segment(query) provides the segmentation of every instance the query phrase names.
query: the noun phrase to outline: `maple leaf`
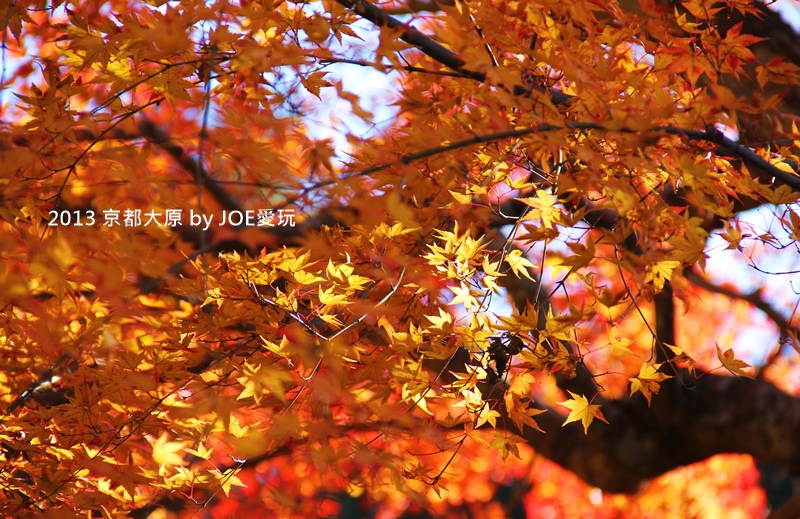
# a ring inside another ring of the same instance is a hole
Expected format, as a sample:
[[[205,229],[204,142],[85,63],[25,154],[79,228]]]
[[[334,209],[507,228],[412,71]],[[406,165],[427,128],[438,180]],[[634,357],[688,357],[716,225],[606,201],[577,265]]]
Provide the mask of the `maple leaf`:
[[[342,306],[351,304],[351,301],[347,301],[348,295],[343,293],[335,294],[333,286],[325,290],[319,289],[319,293],[318,297],[321,304],[327,306]]]
[[[155,462],[160,465],[168,467],[180,466],[185,462],[182,453],[189,442],[181,441],[169,441],[169,435],[165,432],[159,438],[151,440],[152,450],[152,455]]]
[[[680,3],[576,1],[549,10],[536,2],[368,2],[341,0],[310,5],[300,2],[130,2],[127,8],[97,9],[97,2],[72,2],[60,9],[31,9],[32,2],[9,2],[3,12],[10,35],[3,48],[16,58],[3,80],[17,91],[0,124],[0,326],[3,471],[3,508],[8,516],[22,516],[41,505],[49,515],[143,516],[167,496],[174,515],[187,516],[201,503],[210,516],[332,515],[341,494],[383,516],[401,515],[406,494],[391,481],[398,474],[414,479],[415,506],[436,511],[456,499],[475,516],[492,516],[494,483],[524,469],[511,461],[538,428],[531,397],[572,376],[585,354],[598,384],[619,387],[618,366],[634,359],[640,337],[651,336],[645,299],[671,287],[683,329],[700,329],[691,346],[701,355],[717,320],[716,298],[740,298],[748,290],[718,285],[696,294],[679,273],[728,247],[732,261],[752,262],[750,244],[777,256],[800,241],[798,127],[791,104],[800,90],[800,70],[786,45],[772,45],[765,59],[762,40],[795,41],[771,17],[763,2],[687,0]],[[708,374],[695,390],[720,389],[705,415],[673,421],[657,434],[690,435],[723,417],[770,413],[738,398],[740,381]],[[649,402],[673,366],[695,362],[676,346],[659,344],[675,355],[661,364],[645,364],[627,382]],[[669,445],[658,443],[636,474],[607,462],[608,476],[592,483],[607,486],[670,468],[651,460],[701,461],[697,451],[670,458]],[[576,517],[602,515],[607,502],[586,507],[564,477],[550,500]],[[699,464],[677,501],[700,487],[710,498],[736,460],[713,460],[713,485]],[[585,397],[569,393],[569,419],[587,426],[602,412]],[[591,455],[612,460],[627,439],[612,424]],[[796,329],[762,298],[749,297],[753,311],[764,311],[796,346]],[[411,11],[427,4],[438,10],[430,20],[395,20],[385,9]],[[758,421],[759,434],[742,435],[739,451],[784,425],[779,418]],[[752,376],[747,364],[716,346],[722,366],[736,376]],[[659,411],[685,417],[692,412],[662,394]],[[755,232],[744,211],[756,207],[773,215]],[[792,460],[774,443],[754,450],[785,465]],[[180,212],[177,219],[136,223],[135,212],[162,214]],[[360,75],[363,71],[403,76],[390,85]],[[579,455],[561,459],[566,468],[586,474]],[[552,487],[548,471],[533,471],[536,488]],[[753,325],[744,305],[737,305],[736,325]],[[707,251],[710,233],[725,241]],[[602,409],[610,413],[626,403],[609,401]],[[650,421],[654,414],[643,408],[635,420]],[[676,501],[675,492],[659,492],[661,501]],[[283,215],[255,221],[261,211]]]
[[[486,405],[479,387],[474,387],[472,390],[464,389],[460,392],[464,399],[453,405],[456,407],[464,407],[471,413],[479,413]]]
[[[672,360],[673,363],[681,363],[686,362],[690,373],[694,373],[695,369],[695,362],[685,351],[678,347],[673,345],[665,344],[675,355]]]
[[[288,373],[278,369],[270,368],[262,371],[263,365],[261,364],[252,365],[245,361],[243,368],[243,376],[236,379],[244,388],[237,398],[239,400],[252,397],[257,405],[260,404],[262,398],[265,393],[273,394],[282,401],[286,399],[283,384],[292,381],[292,376]]]
[[[203,443],[199,443],[198,449],[185,449],[185,451],[201,459],[208,460],[215,448],[207,449]]]
[[[735,226],[730,224],[727,220],[724,224],[726,229],[725,232],[720,232],[719,234],[721,238],[728,242],[727,249],[743,251],[743,248],[741,244],[742,239],[749,236],[748,234],[742,234],[737,221]]]
[[[700,229],[701,232],[692,234],[687,237],[677,236],[669,240],[669,243],[676,248],[670,253],[669,257],[684,263],[690,264],[697,263],[701,270],[705,270],[706,260],[708,256],[705,252],[705,245],[707,234],[704,230]]]
[[[227,497],[229,495],[232,486],[238,486],[242,487],[247,486],[235,475],[238,471],[235,469],[229,469],[223,472],[217,469],[211,469],[207,472],[215,478],[218,483]]]
[[[484,276],[481,280],[486,287],[488,289],[492,292],[496,294],[500,293],[500,286],[496,282],[496,278],[492,276]]]
[[[787,226],[791,231],[790,238],[796,241],[800,241],[800,216],[795,212],[789,212],[790,222],[786,222]]]
[[[575,253],[571,256],[561,259],[561,265],[568,267],[571,267],[571,272],[586,266],[594,259],[596,254],[595,241],[591,236],[588,236],[586,245],[579,243],[569,243],[568,246]]]
[[[468,195],[464,194],[458,193],[452,190],[449,190],[449,192],[453,197],[455,200],[462,204],[466,205],[471,203],[472,201],[472,197]]]
[[[631,395],[638,391],[644,395],[649,405],[653,394],[657,394],[660,388],[660,383],[672,377],[658,372],[662,364],[646,364],[640,367],[639,376],[628,379],[631,383],[630,394]]]
[[[490,290],[495,293],[500,293],[500,288],[495,281],[500,277],[504,277],[506,275],[499,271],[499,262],[489,262],[488,256],[484,256],[482,263],[482,268],[485,275],[482,279],[483,284]]]
[[[497,419],[501,416],[499,412],[495,410],[491,409],[487,406],[484,406],[480,411],[477,418],[476,423],[476,427],[480,427],[488,421],[492,427],[497,427]]]
[[[619,352],[625,354],[632,355],[633,353],[629,347],[633,342],[629,339],[624,337],[620,338],[618,335],[617,330],[611,327],[608,332],[609,342],[615,352]]]
[[[749,378],[754,378],[752,375],[742,370],[745,368],[750,368],[750,365],[743,361],[735,358],[734,353],[732,349],[727,349],[724,353],[717,344],[716,347],[717,355],[724,368],[733,374],[737,376]]]
[[[533,383],[535,383],[535,379],[533,375],[529,373],[519,373],[512,377],[508,391],[514,394],[525,396],[529,394]]]
[[[543,190],[538,190],[535,197],[521,198],[517,199],[533,209],[522,220],[541,220],[545,228],[552,228],[556,224],[562,222],[562,214],[556,203],[556,197],[553,195]]]
[[[484,256],[482,264],[483,271],[487,275],[495,278],[504,276],[506,275],[499,271],[499,262],[489,262],[488,257]]]
[[[578,395],[568,390],[571,398],[558,404],[568,408],[570,412],[567,418],[562,426],[572,422],[579,421],[582,423],[585,433],[588,432],[588,427],[593,421],[596,418],[604,422],[608,423],[600,410],[601,405],[597,404],[590,404],[584,395]]]
[[[536,268],[536,266],[524,257],[522,251],[515,249],[506,254],[505,260],[517,277],[523,276],[532,281],[534,280],[527,271],[528,268]]]
[[[427,315],[424,317],[431,321],[432,325],[429,329],[434,331],[439,330],[437,331],[445,332],[448,327],[445,325],[452,324],[452,316],[443,309],[439,307],[438,311],[439,315],[437,316]]]
[[[464,265],[468,265],[473,262],[476,257],[487,245],[486,243],[482,243],[482,239],[474,239],[468,235],[466,235],[460,240],[458,248],[456,252],[456,261]]]
[[[328,72],[321,71],[314,72],[305,77],[299,77],[304,87],[314,96],[321,100],[320,93],[321,88],[333,86],[332,84],[324,79]]]
[[[477,300],[472,295],[469,287],[462,281],[459,287],[450,287],[450,290],[457,296],[448,304],[451,305],[464,304],[465,310],[470,311],[474,308],[475,310],[480,306]]]
[[[670,280],[672,276],[673,271],[680,266],[681,262],[674,260],[662,260],[652,265],[645,278],[645,283],[652,281],[655,288],[656,293],[661,292],[664,287],[665,281]]]
[[[490,447],[493,448],[498,449],[502,460],[506,460],[511,453],[518,459],[522,459],[519,451],[518,442],[511,437],[504,436],[491,444]]]
[[[529,407],[528,403],[524,403],[520,400],[523,396],[508,391],[504,398],[509,417],[514,423],[517,429],[522,433],[526,425],[540,432],[544,432],[539,426],[533,417],[547,411]]]

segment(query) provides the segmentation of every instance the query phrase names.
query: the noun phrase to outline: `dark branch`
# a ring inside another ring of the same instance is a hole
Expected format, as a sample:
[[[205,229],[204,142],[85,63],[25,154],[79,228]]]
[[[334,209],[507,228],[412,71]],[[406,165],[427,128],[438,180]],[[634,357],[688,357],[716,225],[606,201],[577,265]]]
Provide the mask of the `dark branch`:
[[[780,356],[784,346],[788,343],[800,354],[800,345],[797,341],[800,336],[800,328],[792,325],[789,319],[763,299],[760,289],[747,294],[735,290],[714,284],[693,270],[687,269],[684,273],[684,277],[694,285],[707,291],[723,295],[732,299],[745,301],[761,311],[776,324],[780,333],[779,343],[772,351],[764,365],[760,366],[757,372],[757,378],[761,378],[766,368],[770,366]]]
[[[678,128],[670,126],[654,126],[648,130],[654,134],[662,134],[679,136],[691,141],[700,141],[716,144],[732,155],[742,160],[745,164],[759,169],[800,193],[800,176],[785,172],[761,157],[752,149],[738,144],[725,137],[715,130],[695,130]],[[486,135],[479,135],[443,146],[432,148],[415,153],[401,156],[398,160],[403,164],[410,164],[414,161],[474,145],[515,137],[561,130],[594,130],[632,134],[642,134],[646,132],[627,128],[606,129],[602,123],[586,122],[566,122],[562,125],[542,124],[534,127],[509,130]],[[393,167],[394,163],[383,163],[356,173],[354,175],[364,176]],[[317,186],[322,187],[336,182],[336,180],[330,180]]]
[[[745,301],[749,303],[754,307],[760,310],[776,324],[780,332],[782,338],[786,338],[791,335],[800,336],[800,328],[792,325],[788,319],[783,316],[780,312],[763,299],[760,289],[747,294],[728,288],[714,284],[693,270],[685,270],[683,276],[693,284],[707,291],[727,296],[732,299]]]
[[[400,37],[401,40],[420,49],[426,55],[446,67],[459,73],[465,78],[482,82],[486,81],[486,75],[481,72],[469,70],[466,62],[455,53],[411,26],[402,22],[382,9],[363,0],[336,0],[342,5],[352,10],[360,16],[379,27],[386,27],[403,30]],[[550,90],[549,94],[553,103],[557,105],[568,102],[572,97],[557,91]],[[513,88],[514,95],[530,95],[532,91],[518,85]]]
[[[145,118],[139,125],[140,130],[145,137],[168,153],[172,157],[204,187],[205,187],[224,210],[244,212],[244,210],[236,199],[221,185],[213,180],[202,164],[189,154],[180,146],[175,143],[158,127]]]
[[[400,39],[415,46],[428,56],[445,66],[460,73],[466,78],[482,82],[486,80],[486,75],[466,68],[467,63],[455,53],[411,26],[402,22],[380,8],[361,0],[336,0],[341,4],[378,26],[403,29]],[[693,130],[676,128],[669,126],[656,126],[650,130],[680,136],[697,141],[704,141],[717,144],[726,151],[739,158],[748,165],[758,168],[791,187],[796,191],[800,191],[800,177],[784,172],[761,157],[752,149],[732,141],[715,129],[703,130]],[[573,97],[556,91],[549,90],[553,104],[562,104],[570,101]],[[566,123],[565,127],[576,129],[603,129],[601,124],[591,123]],[[558,128],[552,125],[543,125],[537,129],[523,130],[519,135]],[[515,87],[514,95],[530,95],[531,92],[522,87]],[[487,141],[478,139],[472,142],[467,142],[465,145]],[[617,130],[628,133],[639,133],[632,130]]]
[[[777,465],[794,474],[800,474],[800,400],[779,390],[769,382],[708,374],[698,379],[694,388],[680,388],[665,395],[654,395],[650,409],[641,394],[606,403],[601,409],[610,424],[592,423],[586,435],[578,424],[562,426],[563,416],[549,412],[536,416],[536,421],[546,434],[529,428],[521,435],[536,451],[577,475],[589,483],[609,492],[635,493],[647,481],[681,466],[701,461],[713,455],[727,453],[743,453],[752,455],[757,461]],[[513,427],[510,420],[505,419],[506,426]]]

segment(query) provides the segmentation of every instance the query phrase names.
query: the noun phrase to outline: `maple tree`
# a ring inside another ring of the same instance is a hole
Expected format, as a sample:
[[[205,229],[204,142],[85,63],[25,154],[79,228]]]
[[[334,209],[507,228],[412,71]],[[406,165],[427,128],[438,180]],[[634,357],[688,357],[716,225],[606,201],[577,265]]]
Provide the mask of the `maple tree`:
[[[799,250],[800,59],[794,33],[766,6],[746,1],[502,1],[374,3],[362,1],[113,2],[8,2],[1,10],[4,22],[0,218],[0,500],[4,515],[69,517],[193,515],[205,508],[217,515],[351,516],[426,510],[433,514],[506,516],[523,506],[531,516],[604,517],[752,516],[765,510],[755,461],[796,476],[800,472],[797,287],[776,294],[719,281],[706,263],[723,248],[741,269],[762,270],[774,253]],[[779,337],[753,346],[770,353],[764,365],[750,367],[733,335],[761,312]],[[347,75],[358,68],[385,74],[393,88],[373,103],[354,92]],[[753,208],[770,213],[773,226],[760,230],[746,223]],[[323,124],[313,116],[333,101],[345,114]],[[378,121],[381,104],[394,107],[390,121]],[[792,514],[798,497],[774,512]]]

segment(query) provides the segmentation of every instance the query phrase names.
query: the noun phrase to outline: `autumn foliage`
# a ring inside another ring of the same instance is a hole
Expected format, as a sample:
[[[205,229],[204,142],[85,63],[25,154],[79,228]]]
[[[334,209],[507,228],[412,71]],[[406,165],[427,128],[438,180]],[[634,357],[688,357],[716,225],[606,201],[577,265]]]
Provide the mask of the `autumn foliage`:
[[[0,8],[3,25],[0,172],[0,512],[9,517],[603,517],[763,517],[768,509],[756,461],[788,477],[800,474],[797,281],[800,233],[800,63],[795,34],[769,8],[752,1],[563,0],[371,3],[367,0],[112,2],[6,2]]]

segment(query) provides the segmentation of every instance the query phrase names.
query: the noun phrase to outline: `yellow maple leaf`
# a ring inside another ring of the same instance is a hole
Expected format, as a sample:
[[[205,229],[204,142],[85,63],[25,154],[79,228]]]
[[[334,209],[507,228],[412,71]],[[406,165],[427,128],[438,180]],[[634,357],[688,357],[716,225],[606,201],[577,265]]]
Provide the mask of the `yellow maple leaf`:
[[[348,294],[334,294],[334,287],[330,287],[326,290],[322,290],[322,288],[319,289],[319,299],[320,303],[327,306],[346,305],[352,304],[350,303],[352,302],[347,300]]]
[[[151,441],[152,449],[152,455],[153,459],[157,464],[168,467],[173,467],[182,465],[184,461],[183,453],[189,442],[181,441],[169,441],[168,433],[164,432],[159,438]]]
[[[472,262],[479,252],[487,246],[487,243],[482,243],[482,239],[474,239],[467,235],[465,235],[461,241],[456,252],[456,261],[461,264],[468,265]]]
[[[216,287],[214,288],[210,288],[207,292],[207,296],[205,300],[201,306],[205,306],[213,302],[216,303],[218,308],[221,307],[224,301],[220,288]]]
[[[695,362],[685,351],[678,347],[665,343],[664,345],[670,349],[675,355],[671,361],[673,363],[679,363],[686,362],[688,368],[690,373],[694,374],[695,366]]]
[[[522,220],[536,220],[540,219],[546,228],[552,227],[556,224],[561,222],[562,218],[561,212],[556,205],[556,197],[553,195],[542,190],[538,190],[535,197],[521,198],[517,199],[532,208]]]
[[[477,413],[484,408],[485,404],[482,394],[479,388],[475,387],[472,390],[464,389],[460,392],[464,399],[454,404],[454,407],[464,407],[471,413]]]
[[[191,454],[201,459],[208,460],[210,457],[214,449],[213,446],[211,449],[207,449],[203,443],[200,443],[197,450],[188,448],[184,449],[187,453]]]
[[[217,469],[209,469],[208,473],[214,476],[214,477],[220,485],[226,496],[228,496],[230,491],[231,486],[247,486],[235,475],[238,469],[227,469],[224,473]]]
[[[629,184],[622,182],[609,182],[603,187],[603,192],[606,196],[610,197],[610,201],[617,210],[620,216],[625,216],[635,208],[639,200],[635,191]]]
[[[663,289],[666,280],[670,280],[675,269],[681,265],[680,261],[672,260],[665,260],[657,262],[653,265],[647,274],[645,279],[645,283],[652,281],[657,293]]]
[[[298,257],[296,257],[293,253],[283,261],[275,265],[278,269],[290,272],[296,272],[301,271],[307,267],[312,265],[317,262],[309,262],[310,258],[310,250]]]
[[[748,234],[742,234],[739,227],[738,222],[735,226],[726,221],[724,223],[726,231],[719,234],[721,238],[728,242],[726,249],[743,251],[743,248],[741,242],[743,238],[751,236]]]
[[[489,276],[485,276],[482,280],[487,289],[488,289],[494,293],[499,294],[500,292],[500,286],[496,282],[497,277]]]
[[[506,275],[499,271],[499,262],[489,262],[488,257],[484,256],[483,261],[483,270],[486,275],[491,276],[496,278]]]
[[[601,405],[597,404],[590,404],[585,396],[579,395],[568,391],[572,398],[563,402],[557,402],[561,405],[570,409],[570,413],[562,426],[572,422],[579,421],[583,424],[585,433],[588,432],[588,427],[592,422],[596,418],[604,422],[608,423],[600,410]]]
[[[764,195],[767,200],[774,205],[785,205],[797,201],[799,195],[792,190],[792,188],[785,184],[779,186],[773,190],[771,189],[766,189]]]
[[[449,190],[450,194],[452,195],[455,200],[462,204],[468,204],[472,203],[472,199],[473,198],[468,195],[456,192],[452,190]]]
[[[526,269],[529,268],[535,268],[535,265],[525,258],[520,250],[516,249],[509,252],[505,259],[505,260],[517,277],[523,276],[532,281],[534,281]]]
[[[670,257],[676,260],[691,264],[697,263],[701,270],[705,270],[706,259],[709,257],[705,252],[705,246],[707,234],[703,229],[699,229],[699,231],[685,236],[675,236],[668,241],[675,249],[670,253]]]
[[[417,407],[427,414],[433,417],[433,414],[427,406],[427,401],[425,397],[426,389],[421,389],[423,385],[405,383],[402,388],[402,399],[405,401],[409,401],[413,403],[413,407]]]
[[[752,375],[744,371],[743,368],[750,368],[750,365],[743,361],[735,358],[733,350],[729,349],[724,352],[722,352],[718,345],[716,347],[719,360],[722,364],[722,366],[734,375],[749,378],[754,378]]]
[[[329,259],[326,269],[326,274],[329,280],[334,280],[342,282],[351,275],[354,269],[351,265],[345,264],[336,265]]]
[[[448,304],[451,305],[463,304],[465,309],[468,311],[472,310],[473,308],[478,309],[480,305],[476,299],[470,292],[470,288],[462,281],[460,287],[449,287],[456,297]]]
[[[529,396],[532,384],[536,382],[534,376],[529,373],[520,373],[512,377],[508,392],[522,396]]]
[[[497,449],[501,456],[501,460],[506,460],[510,453],[519,459],[521,459],[518,446],[517,445],[518,442],[513,439],[513,437],[501,437],[492,443],[490,447]]]
[[[596,254],[595,242],[589,234],[586,240],[586,245],[579,243],[568,243],[568,248],[574,253],[572,256],[561,258],[561,265],[567,267],[571,267],[573,271],[587,266],[594,258]]]
[[[452,316],[448,313],[443,310],[444,309],[439,308],[439,316],[426,315],[425,317],[434,325],[428,328],[430,330],[437,330],[445,332],[447,327],[446,325],[452,323]]]
[[[314,274],[304,271],[295,271],[294,275],[297,282],[303,285],[307,285],[314,284],[325,281],[325,279]]]
[[[624,337],[620,338],[617,333],[616,329],[611,328],[608,332],[609,342],[615,352],[618,352],[626,354],[633,354],[629,347],[633,342],[629,339]]]
[[[672,377],[659,372],[658,371],[662,364],[646,364],[641,367],[639,375],[628,380],[631,382],[630,396],[639,391],[644,395],[649,405],[651,401],[651,396],[658,393],[661,382]]]
[[[251,427],[247,425],[242,426],[239,420],[235,415],[231,415],[229,421],[229,425],[228,430],[235,438],[239,439],[246,438],[250,435]]]
[[[491,409],[487,406],[484,406],[480,411],[476,423],[476,427],[480,427],[488,421],[491,425],[491,426],[496,428],[497,424],[497,419],[501,416],[499,412]]]
[[[274,394],[280,401],[285,401],[285,391],[283,387],[284,383],[291,382],[292,378],[290,374],[276,369],[269,369],[262,372],[262,364],[256,364],[252,365],[245,361],[243,368],[243,376],[236,379],[244,388],[236,400],[240,400],[252,397],[258,406],[264,394]]]

